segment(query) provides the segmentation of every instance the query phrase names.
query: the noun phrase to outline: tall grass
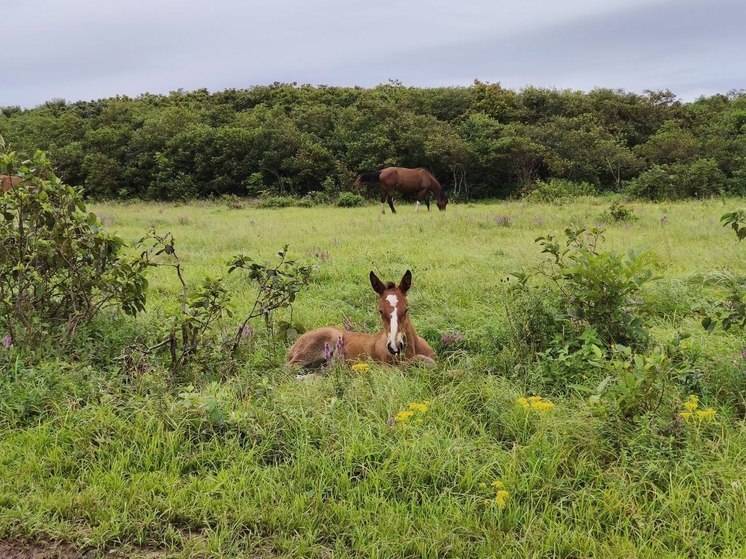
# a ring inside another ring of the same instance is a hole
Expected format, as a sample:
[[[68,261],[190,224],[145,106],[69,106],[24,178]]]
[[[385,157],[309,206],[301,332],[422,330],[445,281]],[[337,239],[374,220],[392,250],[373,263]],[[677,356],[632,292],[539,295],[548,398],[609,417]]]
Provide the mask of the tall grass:
[[[701,277],[725,266],[744,274],[744,261],[731,232],[720,227],[718,217],[738,201],[684,202],[664,205],[632,204],[638,221],[607,226],[605,249],[651,251],[662,279],[645,291],[645,307],[656,342],[669,342],[677,332],[690,332],[684,348],[718,418],[711,425],[680,424],[669,410],[622,426],[606,421],[583,396],[552,397],[555,408],[545,413],[526,411],[514,401],[536,389],[513,369],[506,348],[511,337],[505,276],[540,259],[534,238],[576,224],[592,224],[609,204],[597,198],[560,206],[521,203],[450,205],[447,212],[422,212],[401,204],[398,215],[382,215],[374,208],[229,209],[217,204],[103,204],[93,209],[121,235],[133,242],[151,225],[175,235],[188,280],[223,274],[228,258],[239,251],[267,261],[286,242],[293,257],[318,265],[314,284],[297,300],[293,318],[308,328],[347,321],[370,331],[378,326],[367,271],[391,280],[412,269],[411,316],[416,327],[441,353],[437,369],[373,367],[363,374],[341,368],[314,382],[299,382],[281,366],[282,354],[257,353],[229,378],[207,368],[186,380],[173,379],[158,365],[123,376],[114,361],[118,344],[155,328],[166,310],[177,307],[178,284],[164,269],[151,272],[148,313],[132,321],[106,320],[77,354],[40,363],[21,355],[0,374],[0,541],[66,541],[95,555],[209,557],[736,557],[746,554],[746,431],[743,424],[742,339],[735,333],[704,333],[692,311],[706,292]],[[392,419],[411,402],[430,401],[428,411],[399,424]],[[447,331],[464,335],[457,348],[445,349],[439,339]],[[510,494],[503,508],[495,501],[494,480],[500,480]],[[237,308],[251,299],[237,284]],[[496,224],[495,216],[508,216],[510,228]]]

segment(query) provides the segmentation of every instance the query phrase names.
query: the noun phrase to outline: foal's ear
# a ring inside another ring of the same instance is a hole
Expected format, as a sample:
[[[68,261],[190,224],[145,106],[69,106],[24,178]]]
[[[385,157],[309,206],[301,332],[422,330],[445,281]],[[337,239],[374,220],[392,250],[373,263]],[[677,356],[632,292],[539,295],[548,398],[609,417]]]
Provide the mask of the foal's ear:
[[[371,271],[369,276],[371,285],[374,291],[381,295],[386,290],[385,286],[381,280],[377,277],[373,271]]]
[[[405,294],[410,289],[412,281],[412,274],[410,270],[407,270],[403,276],[398,287],[401,292]]]

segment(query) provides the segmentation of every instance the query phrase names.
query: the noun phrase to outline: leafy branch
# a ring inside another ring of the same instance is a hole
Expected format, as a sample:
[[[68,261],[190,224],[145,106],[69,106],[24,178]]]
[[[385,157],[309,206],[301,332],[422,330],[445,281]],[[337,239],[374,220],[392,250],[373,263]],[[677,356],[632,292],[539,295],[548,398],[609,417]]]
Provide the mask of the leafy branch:
[[[743,278],[729,272],[719,272],[711,275],[711,282],[726,289],[725,299],[715,302],[714,313],[704,315],[702,326],[708,331],[712,331],[718,323],[727,331],[733,327],[746,328],[746,287]],[[746,210],[737,210],[724,214],[720,219],[724,227],[730,226],[735,232],[739,242],[746,237]]]
[[[171,232],[161,236],[153,229],[138,242],[138,246],[145,247],[140,257],[147,267],[168,267],[174,269],[180,284],[180,311],[178,316],[172,318],[170,330],[166,338],[146,351],[151,351],[168,345],[170,351],[172,371],[176,371],[184,365],[194,356],[205,341],[212,326],[226,316],[231,317],[232,313],[228,306],[229,302],[229,295],[221,279],[205,278],[200,286],[192,296],[189,295],[189,289],[183,275],[182,263],[175,248],[175,242]]]
[[[737,211],[730,212],[723,215],[720,220],[724,227],[730,226],[734,231],[739,241],[743,240],[746,236],[746,210],[735,210]]]
[[[169,346],[172,372],[177,370],[188,363],[204,345],[214,340],[211,329],[224,318],[234,316],[229,307],[230,297],[222,278],[217,279],[205,278],[200,286],[192,295],[184,276],[182,263],[176,250],[174,238],[170,233],[159,234],[152,229],[137,245],[144,248],[139,258],[148,267],[166,267],[174,270],[180,285],[180,313],[172,318],[170,330],[166,338],[144,351],[151,352],[162,347]],[[302,266],[287,257],[287,245],[278,253],[279,261],[273,266],[261,264],[244,255],[235,256],[229,263],[228,274],[242,269],[247,280],[258,287],[256,298],[250,310],[238,327],[230,347],[230,355],[234,357],[249,326],[250,321],[257,318],[263,318],[268,331],[272,330],[273,315],[277,310],[291,307],[299,291],[309,283],[312,267]]]
[[[295,300],[298,292],[309,283],[312,267],[298,265],[295,261],[287,259],[288,246],[286,245],[277,254],[280,260],[273,266],[267,266],[256,262],[244,255],[239,255],[233,258],[229,264],[229,273],[239,270],[245,271],[246,279],[258,285],[258,292],[251,309],[237,329],[231,351],[232,355],[237,352],[246,327],[251,320],[259,317],[264,318],[267,328],[271,330],[273,313],[278,309],[290,307]]]

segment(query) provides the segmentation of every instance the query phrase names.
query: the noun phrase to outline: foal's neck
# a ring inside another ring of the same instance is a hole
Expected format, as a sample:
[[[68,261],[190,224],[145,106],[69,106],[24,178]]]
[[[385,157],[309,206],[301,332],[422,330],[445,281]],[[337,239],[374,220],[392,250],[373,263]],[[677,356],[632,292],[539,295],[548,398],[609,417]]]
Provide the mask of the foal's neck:
[[[414,327],[413,323],[410,321],[408,321],[407,326],[403,329],[406,336],[405,357],[410,358],[417,354],[417,334]]]

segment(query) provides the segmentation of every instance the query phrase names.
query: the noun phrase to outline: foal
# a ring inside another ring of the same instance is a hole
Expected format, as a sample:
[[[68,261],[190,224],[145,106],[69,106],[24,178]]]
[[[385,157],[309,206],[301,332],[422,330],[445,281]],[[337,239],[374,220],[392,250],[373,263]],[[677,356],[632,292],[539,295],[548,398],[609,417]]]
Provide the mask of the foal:
[[[377,334],[370,334],[346,331],[333,327],[322,327],[303,334],[291,347],[288,354],[288,364],[309,368],[319,367],[332,357],[332,352],[338,352],[338,357],[348,361],[367,359],[388,363],[398,363],[402,361],[419,361],[432,364],[435,358],[435,353],[424,339],[418,336],[409,318],[408,305],[406,294],[411,286],[412,274],[408,269],[397,287],[392,281],[385,284],[371,271],[370,276],[371,285],[378,296],[378,310],[383,323],[383,330]]]

